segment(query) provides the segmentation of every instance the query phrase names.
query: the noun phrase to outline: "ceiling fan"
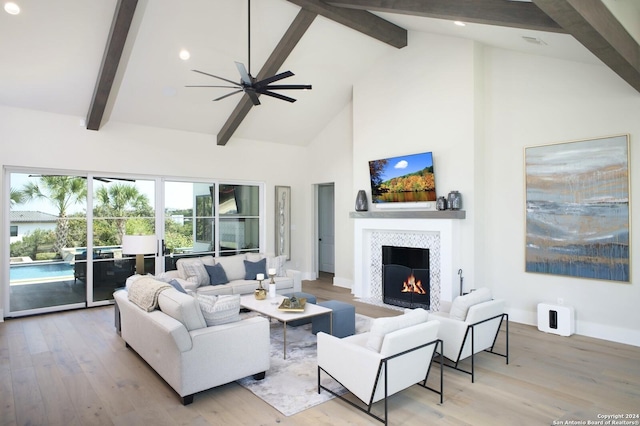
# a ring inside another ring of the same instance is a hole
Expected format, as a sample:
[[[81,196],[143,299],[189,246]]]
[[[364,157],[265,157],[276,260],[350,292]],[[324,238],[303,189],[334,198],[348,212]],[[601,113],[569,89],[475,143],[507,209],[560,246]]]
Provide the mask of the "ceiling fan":
[[[251,0],[248,0],[248,70],[243,63],[235,62],[241,79],[239,83],[234,81],[195,69],[191,71],[219,79],[234,85],[232,86],[204,85],[189,85],[185,87],[231,88],[237,90],[214,99],[215,102],[238,93],[243,92],[247,94],[255,106],[260,105],[258,95],[265,95],[293,103],[296,99],[272,91],[275,90],[308,90],[312,89],[312,85],[275,85],[271,84],[294,75],[291,71],[286,71],[264,79],[259,81],[250,74],[250,54],[251,48],[250,25],[250,12]]]

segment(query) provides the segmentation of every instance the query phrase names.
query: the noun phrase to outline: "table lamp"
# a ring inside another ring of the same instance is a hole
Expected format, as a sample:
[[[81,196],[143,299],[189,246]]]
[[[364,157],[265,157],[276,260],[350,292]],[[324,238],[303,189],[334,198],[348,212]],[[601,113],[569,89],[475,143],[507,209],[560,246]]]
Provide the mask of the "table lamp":
[[[122,250],[123,254],[136,254],[136,273],[142,275],[145,273],[144,260],[144,254],[156,254],[157,243],[155,235],[124,235],[122,241]]]

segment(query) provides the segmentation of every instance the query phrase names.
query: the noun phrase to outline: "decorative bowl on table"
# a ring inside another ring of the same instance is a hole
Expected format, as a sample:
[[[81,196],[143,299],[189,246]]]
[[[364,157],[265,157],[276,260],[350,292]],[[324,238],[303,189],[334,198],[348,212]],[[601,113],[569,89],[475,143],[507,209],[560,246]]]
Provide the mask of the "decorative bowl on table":
[[[306,298],[297,298],[295,296],[284,299],[278,308],[279,310],[289,312],[303,312],[305,308],[306,302]]]

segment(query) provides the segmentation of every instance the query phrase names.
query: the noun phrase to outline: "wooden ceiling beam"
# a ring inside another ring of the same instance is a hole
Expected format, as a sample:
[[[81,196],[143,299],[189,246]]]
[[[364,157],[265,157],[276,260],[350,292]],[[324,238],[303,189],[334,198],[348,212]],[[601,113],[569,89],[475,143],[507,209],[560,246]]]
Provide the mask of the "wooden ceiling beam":
[[[383,12],[450,20],[458,20],[466,22],[553,32],[564,32],[563,28],[550,17],[532,3],[526,2],[502,0],[325,0],[328,4],[342,8]]]
[[[302,8],[281,39],[276,47],[259,72],[256,77],[258,81],[276,74],[299,41],[313,22],[317,14]],[[217,144],[222,146],[226,144],[254,105],[248,96],[243,94],[239,102],[221,129],[217,136]]]
[[[563,28],[631,86],[640,92],[640,45],[628,32],[601,0],[533,0],[534,4],[560,24]]]
[[[407,46],[407,31],[400,27],[365,10],[357,10],[329,5],[328,2],[317,0],[287,0],[290,2],[310,11],[339,23],[359,32],[397,48],[402,48]]]
[[[138,0],[119,0],[116,6],[115,12],[99,72],[86,120],[86,128],[90,130],[99,130],[101,125],[106,108],[127,38],[136,9]]]

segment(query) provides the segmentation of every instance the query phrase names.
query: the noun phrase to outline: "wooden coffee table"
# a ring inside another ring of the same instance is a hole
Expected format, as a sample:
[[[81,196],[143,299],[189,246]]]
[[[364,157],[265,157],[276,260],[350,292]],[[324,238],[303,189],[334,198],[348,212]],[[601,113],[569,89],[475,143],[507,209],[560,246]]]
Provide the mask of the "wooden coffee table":
[[[283,323],[284,348],[283,346],[284,358],[286,360],[286,350],[287,340],[286,335],[287,327],[287,323],[296,320],[327,314],[330,316],[330,332],[332,332],[332,309],[310,303],[306,304],[303,312],[296,312],[282,311],[277,309],[286,297],[279,295],[272,299],[268,297],[262,300],[257,300],[253,294],[241,296],[241,306],[246,309],[256,312],[279,321]]]

